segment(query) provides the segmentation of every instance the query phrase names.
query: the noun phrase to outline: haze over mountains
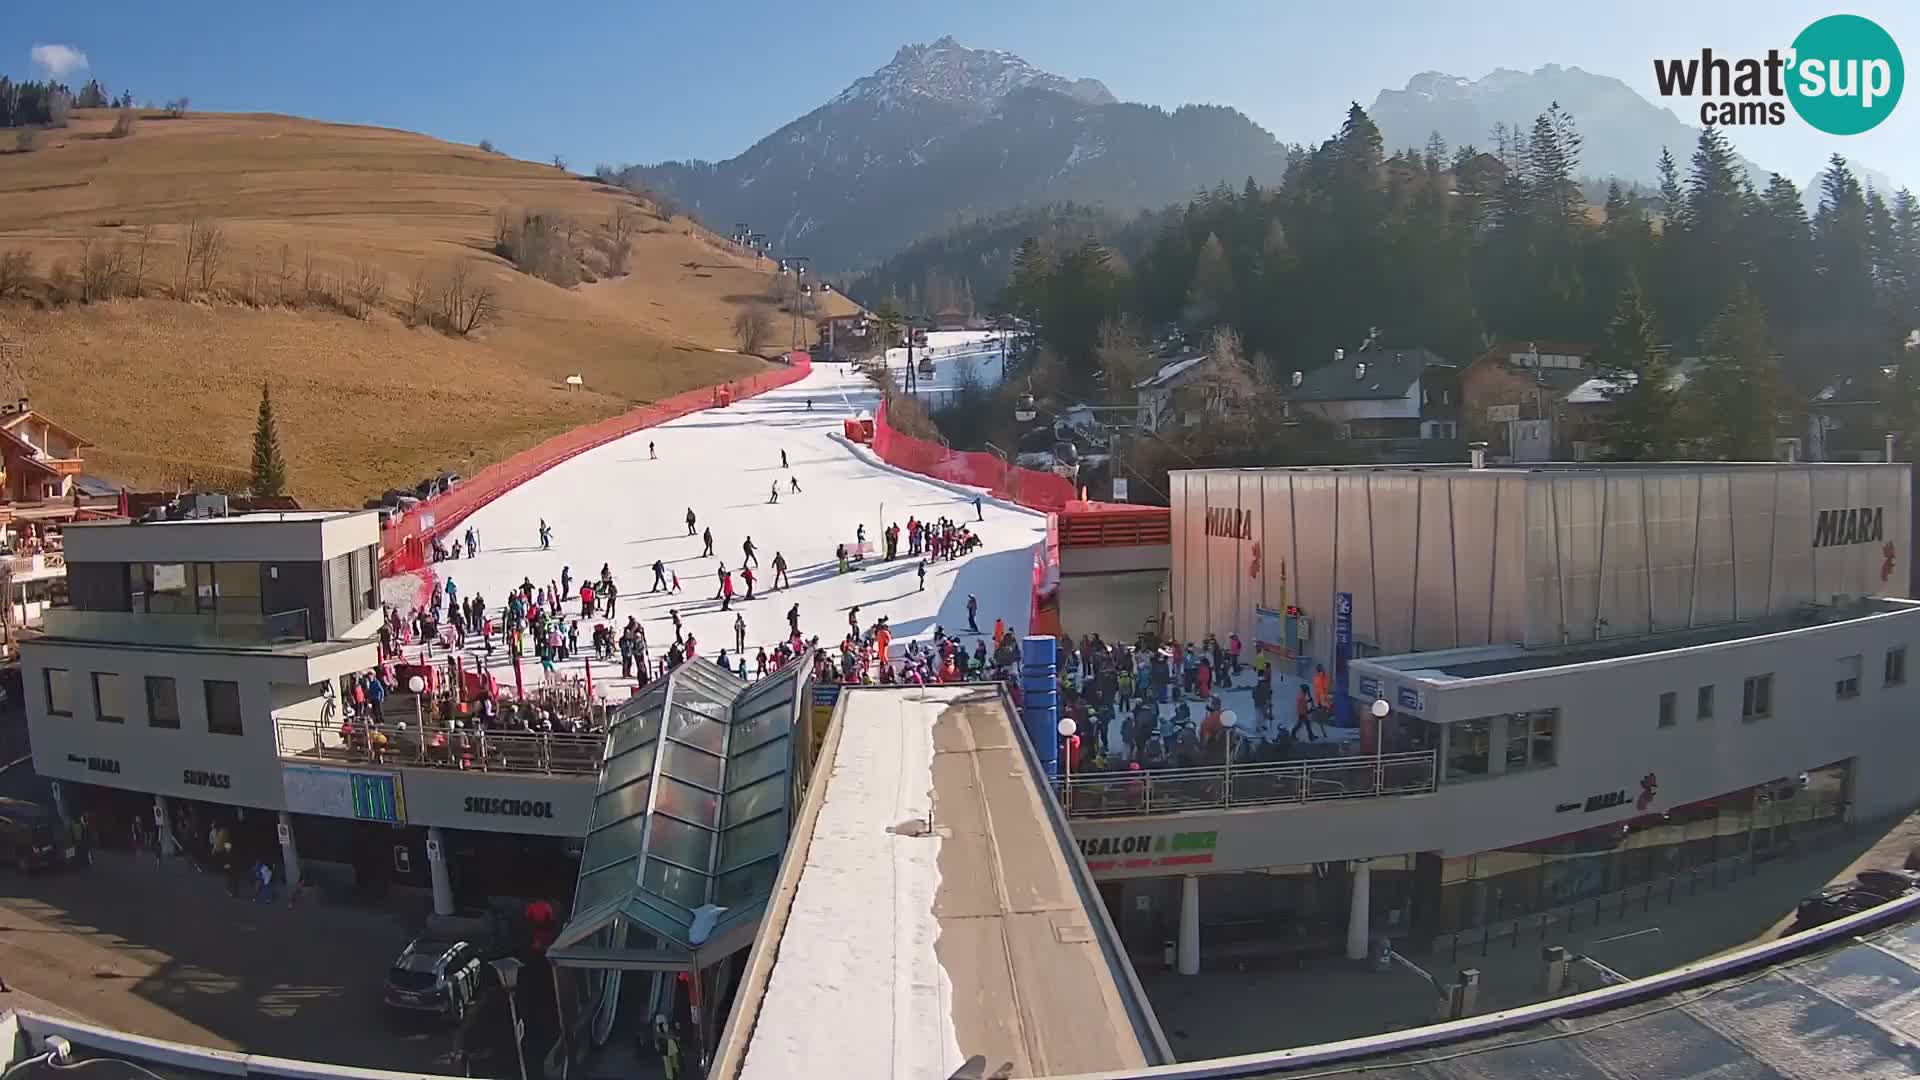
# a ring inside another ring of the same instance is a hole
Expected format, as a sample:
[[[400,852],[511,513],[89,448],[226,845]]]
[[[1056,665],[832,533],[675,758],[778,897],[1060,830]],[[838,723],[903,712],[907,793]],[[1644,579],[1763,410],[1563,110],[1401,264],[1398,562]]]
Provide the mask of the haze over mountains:
[[[1073,80],[1039,70],[1005,51],[967,49],[947,36],[931,44],[903,47],[891,62],[829,101],[724,162],[673,162],[627,170],[623,178],[664,194],[721,228],[743,221],[772,238],[776,251],[810,256],[817,268],[830,271],[868,264],[974,214],[1072,200],[1123,210],[1163,206],[1226,178],[1277,181],[1285,171],[1286,149],[1236,109],[1189,105],[1172,111],[1119,101],[1096,79]]]
[[[1118,101],[1101,81],[1046,73],[1005,51],[970,49],[945,36],[931,44],[903,46],[889,63],[725,162],[677,161],[624,169],[622,179],[668,196],[723,231],[740,221],[767,235],[778,253],[809,256],[817,270],[835,272],[871,266],[912,244],[984,215],[1069,202],[1122,214],[1174,204],[1216,184],[1277,183],[1285,174],[1290,148],[1233,107],[1188,104],[1173,110]],[[1654,188],[1661,148],[1669,148],[1684,171],[1700,130],[1613,77],[1551,63],[1529,72],[1501,68],[1476,81],[1432,71],[1414,75],[1402,89],[1380,91],[1368,109],[1390,151],[1424,148],[1436,130],[1452,149],[1468,144],[1494,151],[1496,124],[1523,131],[1555,101],[1572,115],[1585,141],[1577,174]],[[1855,163],[1863,180],[1886,192],[1898,185]],[[1303,118],[1302,129],[1331,131],[1339,117]],[[1755,185],[1763,188],[1769,170],[1743,158]],[[1807,192],[1817,191],[1817,177],[1791,177]]]

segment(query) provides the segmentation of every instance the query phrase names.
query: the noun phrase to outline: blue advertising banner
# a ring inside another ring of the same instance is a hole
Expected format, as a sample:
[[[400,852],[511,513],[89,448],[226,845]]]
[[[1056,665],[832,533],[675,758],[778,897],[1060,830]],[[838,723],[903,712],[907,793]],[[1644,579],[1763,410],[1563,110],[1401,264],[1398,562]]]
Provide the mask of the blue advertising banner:
[[[1353,648],[1353,598],[1350,592],[1338,592],[1335,599],[1335,638],[1333,682],[1334,686],[1334,722],[1341,727],[1352,726],[1350,695],[1348,689],[1348,668]]]

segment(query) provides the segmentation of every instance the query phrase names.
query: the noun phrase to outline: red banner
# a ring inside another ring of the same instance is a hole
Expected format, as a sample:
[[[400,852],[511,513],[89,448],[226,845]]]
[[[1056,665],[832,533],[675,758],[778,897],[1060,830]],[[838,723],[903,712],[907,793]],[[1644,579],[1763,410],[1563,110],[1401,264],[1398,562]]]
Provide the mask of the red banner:
[[[661,423],[709,408],[718,407],[799,381],[811,372],[806,353],[791,353],[788,367],[743,380],[686,392],[559,435],[480,471],[446,493],[424,501],[382,529],[380,570],[383,576],[416,570],[426,565],[432,539],[451,530],[467,516],[517,486],[580,453]]]

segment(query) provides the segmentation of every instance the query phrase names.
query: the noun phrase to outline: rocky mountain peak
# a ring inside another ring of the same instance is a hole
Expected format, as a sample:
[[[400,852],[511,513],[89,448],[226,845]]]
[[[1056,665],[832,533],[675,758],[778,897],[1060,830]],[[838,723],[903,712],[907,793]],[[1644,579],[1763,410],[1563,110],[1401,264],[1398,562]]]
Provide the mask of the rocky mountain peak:
[[[1000,50],[967,49],[949,35],[928,44],[908,44],[899,49],[889,64],[860,79],[835,99],[835,103],[867,101],[885,108],[929,101],[953,105],[977,112],[989,111],[1009,94],[1030,87],[1054,91],[1091,105],[1113,104],[1116,100],[1103,84],[1093,79],[1072,80],[1035,68],[1016,55]]]

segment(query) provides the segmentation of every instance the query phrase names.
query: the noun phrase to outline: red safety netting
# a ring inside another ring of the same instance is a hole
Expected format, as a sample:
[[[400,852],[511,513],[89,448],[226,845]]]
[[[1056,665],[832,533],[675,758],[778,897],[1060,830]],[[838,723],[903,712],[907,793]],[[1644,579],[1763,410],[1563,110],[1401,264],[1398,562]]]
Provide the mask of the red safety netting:
[[[810,361],[804,352],[789,353],[788,367],[746,379],[683,393],[562,434],[485,468],[445,494],[424,501],[381,530],[381,575],[407,572],[425,567],[432,538],[451,529],[470,514],[510,490],[575,455],[652,426],[705,409],[718,407],[796,382],[810,373]]]
[[[875,416],[872,445],[876,455],[887,463],[934,479],[985,489],[993,496],[1036,510],[1057,512],[1078,497],[1071,480],[1056,474],[1013,466],[991,453],[959,451],[902,434],[888,424],[884,402]]]

